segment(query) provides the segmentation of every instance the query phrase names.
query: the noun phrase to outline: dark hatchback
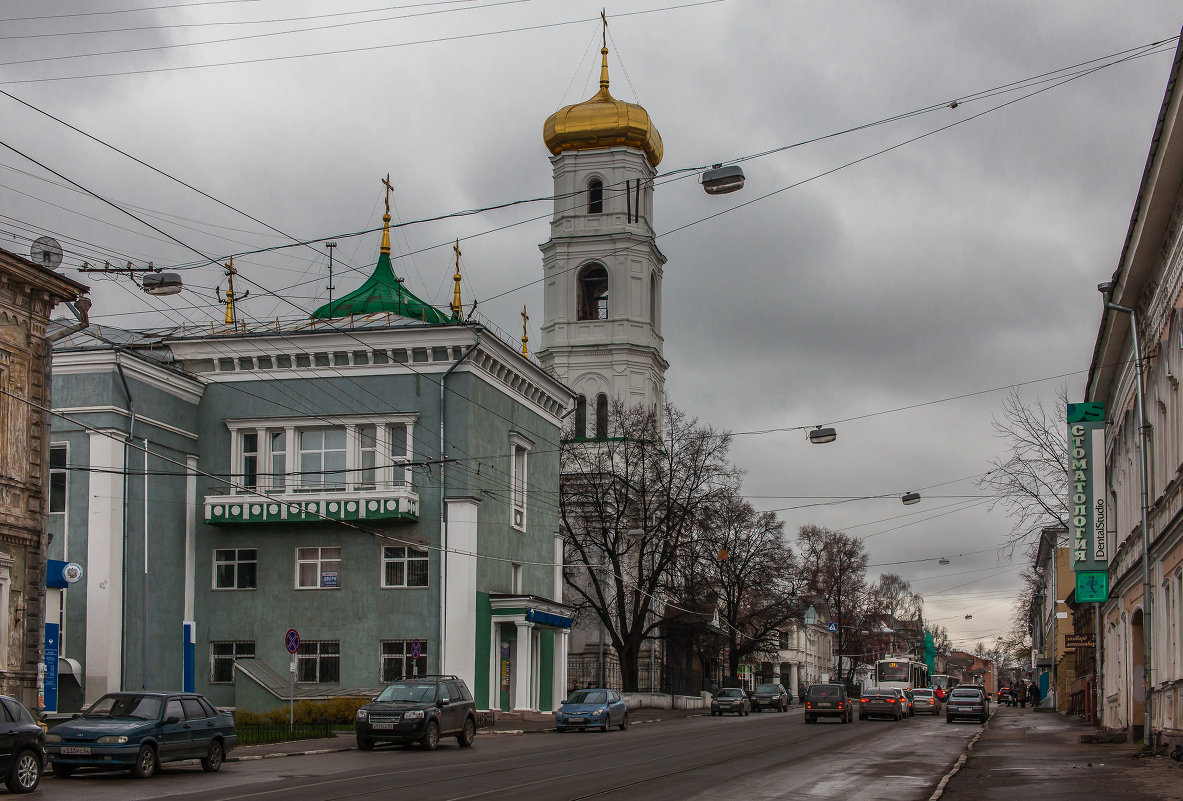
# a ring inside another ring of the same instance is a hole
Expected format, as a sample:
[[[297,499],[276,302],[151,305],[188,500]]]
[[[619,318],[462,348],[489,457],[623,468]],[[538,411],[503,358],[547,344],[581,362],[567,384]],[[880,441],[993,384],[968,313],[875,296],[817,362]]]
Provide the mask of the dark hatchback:
[[[417,743],[426,750],[434,750],[442,736],[455,736],[460,747],[472,746],[476,733],[476,706],[470,691],[462,678],[450,676],[428,676],[397,681],[389,685],[371,702],[358,710],[355,723],[358,750],[371,750],[378,741],[406,744]]]
[[[45,763],[45,732],[35,721],[28,709],[15,699],[0,695],[0,774],[8,790],[13,793],[29,793],[36,789],[39,782],[42,767]]]
[[[985,723],[989,715],[989,705],[984,690],[970,687],[960,686],[952,691],[946,703],[946,717],[947,723],[952,723],[959,718],[969,718]]]
[[[150,778],[163,762],[200,758],[202,768],[209,773],[219,770],[226,754],[238,744],[234,721],[230,713],[215,709],[203,696],[189,693],[150,692],[109,693],[96,701],[84,714],[58,726],[46,736],[46,748],[55,776],[68,777],[81,767],[128,768],[136,778]]]
[[[805,696],[806,706],[805,723],[816,723],[819,717],[828,716],[838,717],[841,723],[851,723],[854,718],[853,701],[848,697],[845,685],[834,683],[810,685]]]

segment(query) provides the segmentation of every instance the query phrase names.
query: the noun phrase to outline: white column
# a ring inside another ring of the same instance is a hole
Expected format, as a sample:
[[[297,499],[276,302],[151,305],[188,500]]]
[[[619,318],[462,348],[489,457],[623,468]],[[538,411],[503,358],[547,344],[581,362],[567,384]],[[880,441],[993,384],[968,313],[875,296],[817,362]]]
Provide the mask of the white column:
[[[559,629],[554,632],[554,648],[553,682],[552,697],[554,710],[558,709],[562,702],[567,696],[567,676],[569,641],[569,631],[565,629]]]
[[[790,664],[789,683],[789,689],[795,697],[799,694],[799,688],[800,684],[799,677],[799,666],[795,663]]]
[[[555,533],[554,540],[554,562],[552,600],[562,604],[563,599],[564,589],[563,568],[564,562],[563,537],[560,531]]]
[[[85,703],[90,704],[107,692],[121,689],[123,619],[122,615],[123,563],[123,489],[124,451],[123,432],[110,431],[90,433],[90,466],[97,469],[89,474],[86,598]]]
[[[514,711],[530,711],[531,686],[532,646],[533,623],[523,621],[514,621],[517,628],[512,680],[514,693],[513,703]]]
[[[476,603],[476,581],[477,561],[475,556],[467,555],[477,553],[478,539],[477,529],[479,500],[465,498],[447,499],[448,553],[443,555],[443,568],[446,572],[446,618],[444,628],[447,640],[444,649],[444,663],[441,668],[442,673],[455,675],[465,680],[470,687],[475,685]]]

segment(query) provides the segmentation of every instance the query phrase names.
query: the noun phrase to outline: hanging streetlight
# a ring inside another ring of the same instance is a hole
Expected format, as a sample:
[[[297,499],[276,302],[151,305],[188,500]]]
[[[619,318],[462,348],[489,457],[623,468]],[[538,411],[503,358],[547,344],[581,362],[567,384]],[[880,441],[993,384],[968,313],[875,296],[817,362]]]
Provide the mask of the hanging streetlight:
[[[808,432],[808,438],[811,443],[816,444],[823,444],[831,442],[835,440],[837,435],[836,429],[829,427],[823,427],[820,425]]]
[[[702,185],[705,192],[713,195],[724,194],[736,191],[743,187],[745,179],[742,169],[737,165],[723,166],[717,163],[713,168],[704,172],[701,178]]]
[[[902,503],[905,505],[913,505],[917,503],[921,500],[921,496],[919,493],[910,491],[904,494],[901,498]]]

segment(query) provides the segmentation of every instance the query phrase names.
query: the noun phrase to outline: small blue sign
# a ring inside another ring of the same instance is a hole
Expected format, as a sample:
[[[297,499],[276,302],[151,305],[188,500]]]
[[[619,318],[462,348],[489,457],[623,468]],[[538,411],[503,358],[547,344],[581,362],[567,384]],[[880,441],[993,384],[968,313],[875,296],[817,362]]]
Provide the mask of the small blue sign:
[[[285,636],[285,644],[289,653],[294,654],[297,652],[300,644],[300,637],[298,633],[295,629],[289,629]]]
[[[182,658],[182,691],[187,692],[195,692],[196,653],[196,623],[192,621],[183,621]]]
[[[43,689],[44,711],[56,713],[58,705],[58,666],[59,644],[59,623],[45,623],[45,669]]]
[[[827,625],[827,630],[832,633],[837,633],[838,629],[838,623],[832,622]]]
[[[335,588],[339,586],[338,581],[338,572],[323,572],[321,579],[321,588]]]
[[[562,616],[536,609],[528,608],[525,616],[527,621],[558,628],[569,629],[573,626],[573,618]]]
[[[411,655],[413,659],[419,659],[422,653],[422,648],[421,643],[418,639],[414,639],[411,644]]]

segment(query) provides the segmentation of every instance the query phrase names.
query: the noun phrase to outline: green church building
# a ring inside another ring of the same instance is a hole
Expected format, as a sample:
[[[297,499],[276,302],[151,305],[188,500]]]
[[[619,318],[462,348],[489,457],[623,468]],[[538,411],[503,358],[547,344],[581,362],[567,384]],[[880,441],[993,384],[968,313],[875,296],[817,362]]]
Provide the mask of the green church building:
[[[371,277],[357,290],[291,323],[241,324],[230,300],[226,326],[125,331],[96,326],[60,341],[53,353],[51,463],[54,472],[51,559],[81,564],[84,577],[64,590],[60,615],[62,680],[77,680],[87,703],[115,689],[195,689],[220,705],[260,711],[286,705],[292,672],[297,699],[372,692],[401,677],[439,673],[463,677],[481,709],[552,710],[565,698],[571,609],[562,603],[562,549],[558,534],[559,442],[563,416],[573,405],[573,394],[516,346],[460,316],[459,281],[450,314],[415,297],[391,269],[388,205],[379,257]]]

